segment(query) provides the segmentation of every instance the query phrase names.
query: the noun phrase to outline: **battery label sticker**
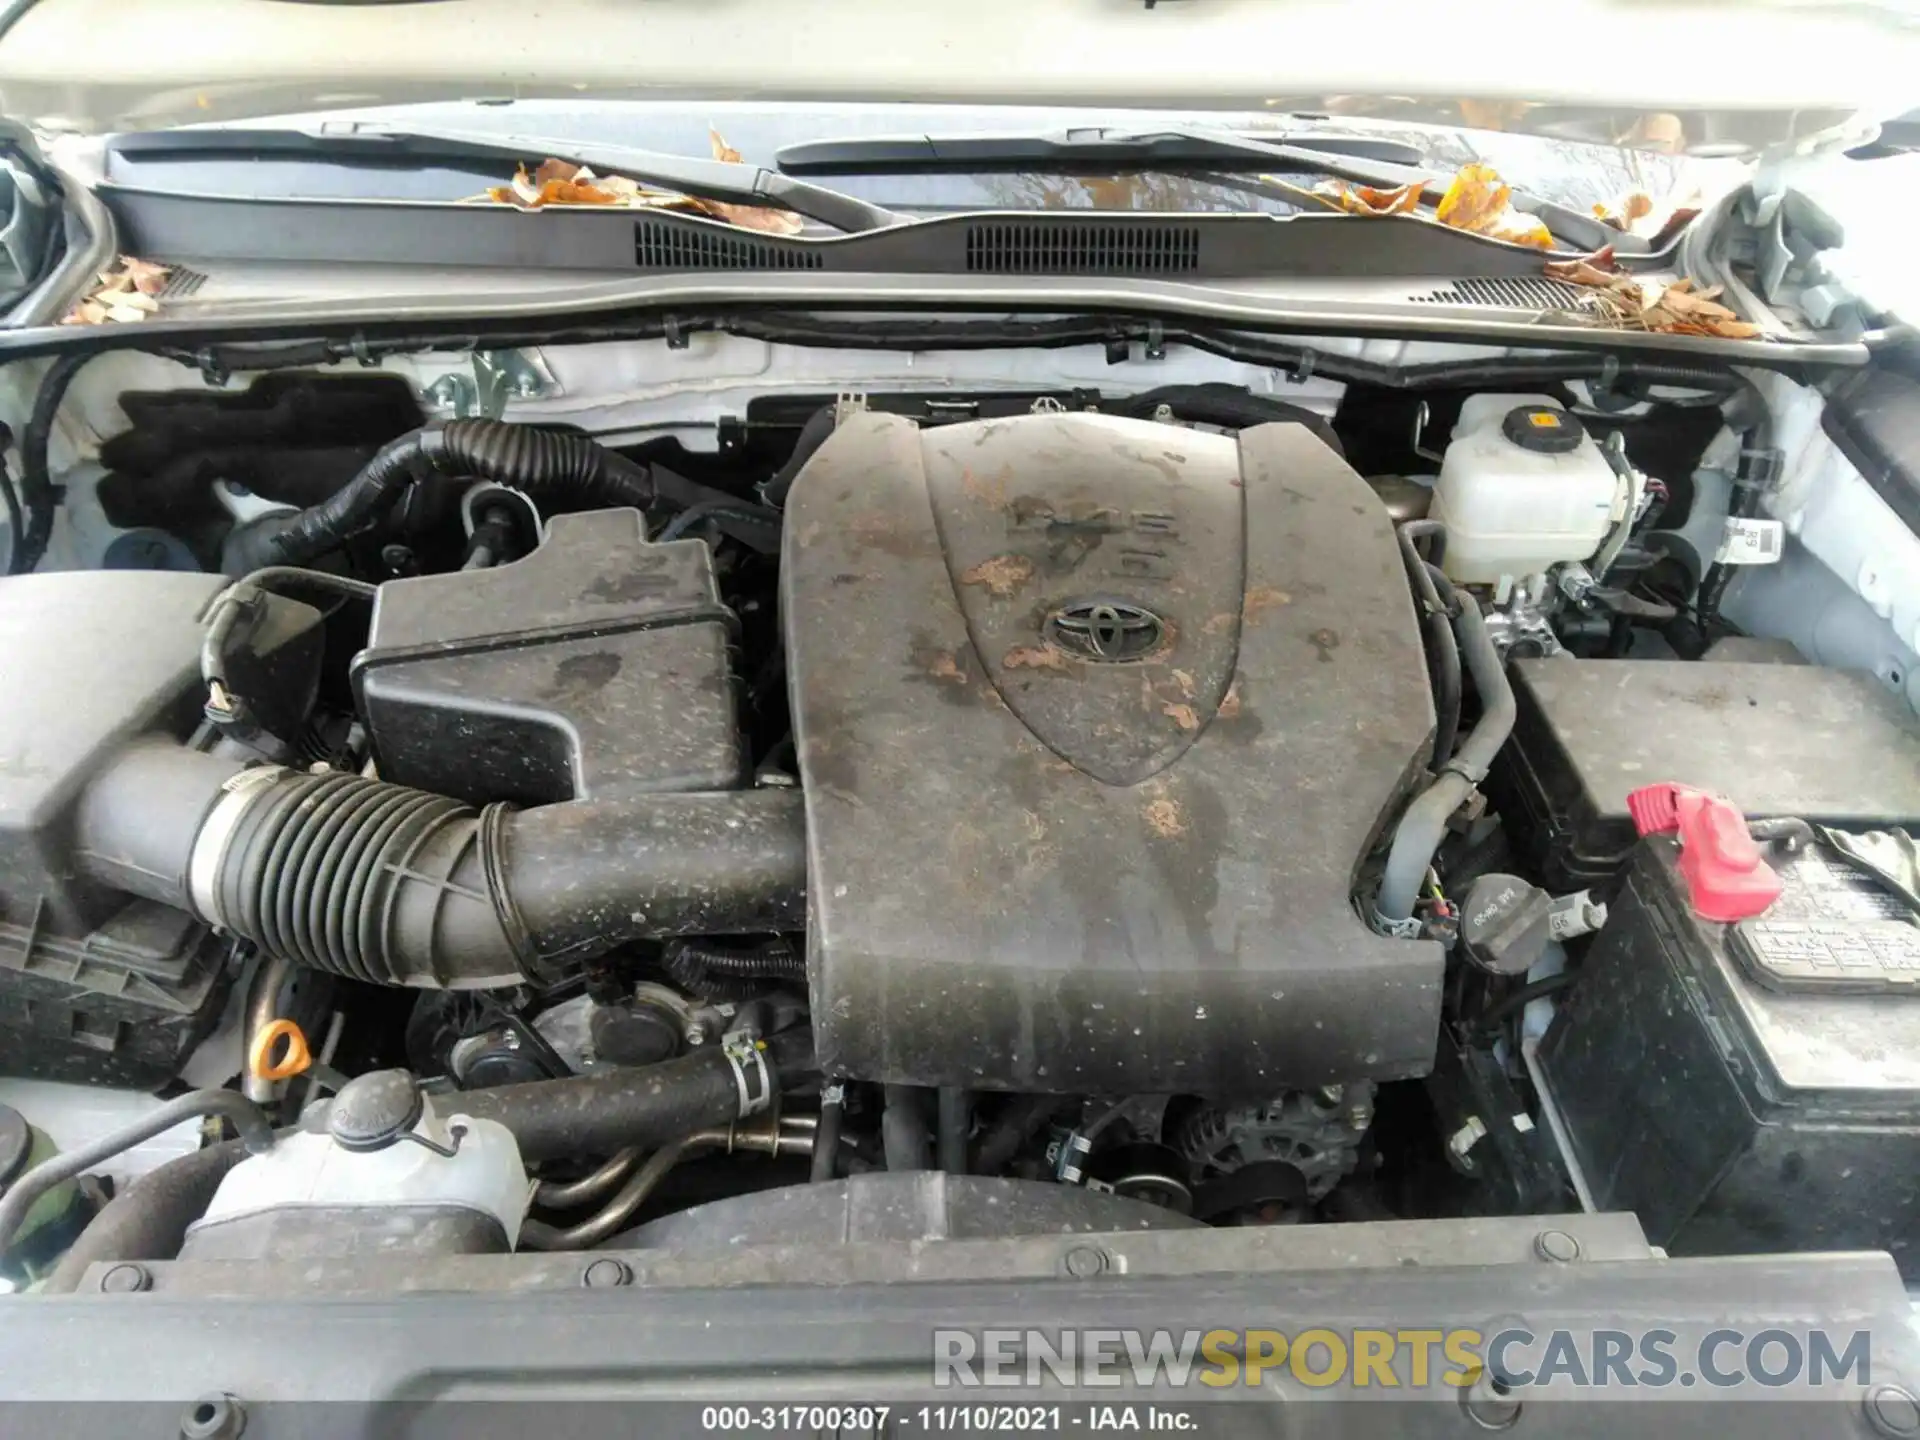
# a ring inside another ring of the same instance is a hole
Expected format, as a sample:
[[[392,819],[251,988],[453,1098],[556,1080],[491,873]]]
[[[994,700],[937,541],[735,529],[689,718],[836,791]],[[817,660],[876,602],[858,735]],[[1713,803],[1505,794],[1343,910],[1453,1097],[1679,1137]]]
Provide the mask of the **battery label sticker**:
[[[1777,563],[1781,559],[1784,548],[1784,524],[1777,520],[1729,517],[1716,559],[1718,563],[1737,565],[1760,565]]]

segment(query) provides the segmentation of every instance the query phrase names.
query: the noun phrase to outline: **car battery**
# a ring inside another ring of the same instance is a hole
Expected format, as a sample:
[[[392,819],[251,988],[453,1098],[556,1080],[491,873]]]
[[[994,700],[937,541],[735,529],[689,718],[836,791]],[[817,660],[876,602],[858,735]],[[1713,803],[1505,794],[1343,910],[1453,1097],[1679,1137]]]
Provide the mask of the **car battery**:
[[[1556,657],[1517,660],[1508,668],[1518,711],[1513,733],[1485,786],[1525,866],[1556,894],[1614,883],[1638,837],[1626,804],[1628,794],[1651,783],[1678,779],[1729,796],[1752,818],[1788,815],[1849,829],[1920,827],[1920,724],[1904,702],[1868,673],[1814,666],[1722,661],[1589,660]]]
[[[1782,892],[1762,914],[1730,925],[1706,922],[1693,909],[1673,838],[1655,835],[1637,844],[1611,915],[1565,995],[1537,1052],[1546,1101],[1559,1112],[1569,1149],[1599,1209],[1634,1211],[1652,1242],[1680,1255],[1851,1249],[1887,1249],[1909,1281],[1920,1277],[1920,928],[1904,899],[1822,843],[1773,857]]]

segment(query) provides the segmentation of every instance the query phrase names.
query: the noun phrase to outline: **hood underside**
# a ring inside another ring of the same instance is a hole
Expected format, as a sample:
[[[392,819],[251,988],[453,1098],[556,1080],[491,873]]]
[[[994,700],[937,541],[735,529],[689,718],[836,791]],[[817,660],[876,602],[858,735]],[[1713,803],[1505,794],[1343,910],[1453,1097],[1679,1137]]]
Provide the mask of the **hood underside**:
[[[1388,118],[1557,135],[1655,149],[1753,149],[1859,131],[1856,117],[1884,118],[1907,108],[1920,42],[1911,9],[1893,4],[1652,3],[1648,0],[1548,0],[1417,7],[1377,0],[1049,0],[979,0],[968,6],[902,6],[895,0],[645,0],[550,0],[533,16],[519,0],[413,0],[396,4],[270,3],[254,0],[17,0],[0,19],[0,109],[44,128],[97,132],[421,100],[502,98],[886,101],[1163,106]]]

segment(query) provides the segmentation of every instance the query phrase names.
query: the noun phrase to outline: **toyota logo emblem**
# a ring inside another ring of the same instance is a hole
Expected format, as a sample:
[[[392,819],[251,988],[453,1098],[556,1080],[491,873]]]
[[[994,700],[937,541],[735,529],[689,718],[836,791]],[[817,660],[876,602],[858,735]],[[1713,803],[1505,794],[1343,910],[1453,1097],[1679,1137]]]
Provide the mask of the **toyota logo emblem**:
[[[1086,599],[1064,604],[1048,615],[1045,625],[1045,637],[1059,648],[1086,660],[1102,663],[1120,663],[1142,659],[1160,649],[1165,638],[1165,625],[1159,616],[1141,606],[1119,599]]]

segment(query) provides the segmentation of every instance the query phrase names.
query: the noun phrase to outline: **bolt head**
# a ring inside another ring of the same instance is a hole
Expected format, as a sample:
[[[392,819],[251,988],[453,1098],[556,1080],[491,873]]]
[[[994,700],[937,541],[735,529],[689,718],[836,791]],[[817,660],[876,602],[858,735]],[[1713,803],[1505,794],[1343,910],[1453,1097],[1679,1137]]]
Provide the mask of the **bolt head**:
[[[1095,1246],[1082,1245],[1070,1249],[1063,1258],[1063,1265],[1068,1274],[1076,1278],[1090,1278],[1104,1272],[1108,1267],[1109,1260],[1105,1251]]]
[[[1471,1386],[1460,1392],[1462,1408],[1470,1422],[1485,1430],[1505,1430],[1517,1424],[1522,1408],[1521,1401],[1510,1392],[1505,1383],[1495,1379],[1489,1372],[1482,1370]]]
[[[180,1419],[179,1432],[182,1440],[237,1440],[245,1428],[246,1416],[244,1408],[234,1396],[220,1393],[211,1393],[200,1397],[187,1406]]]
[[[1862,1402],[1868,1419],[1876,1431],[1892,1440],[1907,1440],[1920,1435],[1920,1400],[1910,1391],[1898,1385],[1885,1384],[1874,1387]]]
[[[1534,1249],[1537,1256],[1544,1260],[1566,1263],[1580,1258],[1581,1248],[1575,1237],[1563,1231],[1547,1230],[1537,1234],[1534,1241]]]
[[[625,1262],[610,1258],[602,1258],[588,1265],[582,1275],[582,1284],[589,1288],[612,1288],[631,1284],[634,1273]]]
[[[147,1290],[151,1285],[152,1277],[145,1267],[135,1264],[118,1264],[106,1271],[99,1279],[98,1286],[101,1293],[116,1294],[138,1293]]]

